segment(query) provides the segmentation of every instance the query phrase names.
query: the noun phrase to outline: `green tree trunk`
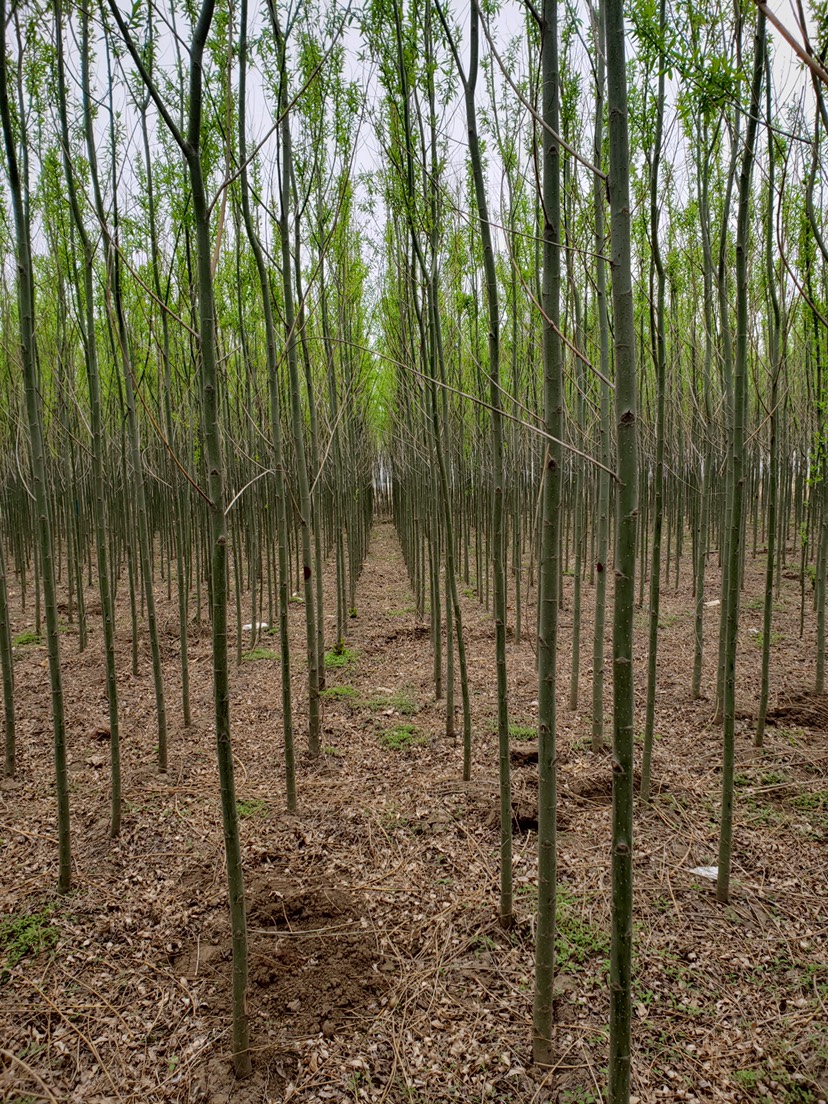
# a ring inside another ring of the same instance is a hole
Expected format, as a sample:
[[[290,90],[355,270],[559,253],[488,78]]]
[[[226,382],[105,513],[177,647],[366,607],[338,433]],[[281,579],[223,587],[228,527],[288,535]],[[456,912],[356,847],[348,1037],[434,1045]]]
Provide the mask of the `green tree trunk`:
[[[83,261],[83,303],[79,303],[78,320],[83,342],[88,386],[92,444],[93,505],[98,582],[103,622],[107,695],[109,715],[111,776],[111,813],[110,830],[113,837],[119,835],[121,815],[121,772],[117,680],[115,656],[114,603],[112,599],[107,551],[103,422],[98,359],[94,293],[94,251],[83,220],[69,149],[70,138],[67,114],[63,51],[63,16],[59,3],[56,10],[58,81],[58,102],[62,137],[64,168],[72,218],[81,242]],[[87,134],[91,125],[88,60],[88,16],[84,10],[82,17],[81,79],[84,98],[84,130]]]
[[[558,627],[561,577],[561,535],[563,402],[562,345],[560,338],[560,235],[561,231],[559,113],[558,0],[544,0],[541,16],[541,79],[543,175],[543,271],[542,275],[544,424],[547,432],[556,440],[548,442],[542,478],[542,507],[539,563],[538,626],[538,904],[535,955],[535,987],[533,1007],[533,1061],[544,1066],[553,1062],[553,994],[557,859],[556,813],[557,809],[557,708],[556,704]]]
[[[611,260],[614,331],[617,461],[615,575],[613,642],[614,703],[613,708],[613,795],[611,865],[612,892],[611,913],[609,1104],[628,1104],[630,1091],[631,1047],[633,852],[633,790],[634,705],[633,646],[636,547],[636,520],[638,509],[637,382],[631,251],[629,178],[630,174],[624,20],[622,0],[603,0],[606,42],[609,149],[609,194],[611,214]]]
[[[196,19],[190,50],[190,92],[186,136],[178,129],[149,74],[114,0],[110,0],[110,9],[139,72],[161,116],[184,156],[190,178],[197,247],[198,319],[202,385],[203,428],[209,499],[210,562],[214,712],[232,940],[232,1055],[236,1076],[243,1077],[251,1072],[247,1010],[247,930],[241,848],[235,792],[234,767],[230,727],[230,703],[227,643],[227,591],[228,537],[225,510],[224,466],[222,453],[220,399],[216,349],[216,317],[211,260],[210,215],[202,167],[203,58],[214,11],[214,0],[204,0]]]
[[[723,663],[723,734],[722,799],[718,863],[717,900],[723,904],[729,901],[732,846],[735,744],[735,668],[738,639],[744,481],[745,402],[748,370],[748,298],[750,193],[764,64],[765,15],[759,10],[756,27],[750,102],[739,181],[736,248],[736,337],[734,363],[731,463],[731,503],[728,532],[725,594],[727,603]]]
[[[28,203],[24,198],[27,188],[20,174],[18,150],[9,100],[6,36],[7,16],[5,0],[0,0],[0,111],[6,154],[6,165],[14,219],[21,357],[30,445],[37,532],[36,564],[39,560],[42,577],[52,712],[57,811],[59,864],[58,891],[65,894],[71,887],[71,846],[64,707],[59,641],[59,624],[52,531],[35,338],[35,300]],[[26,148],[26,132],[20,135],[21,145]],[[17,124],[24,126],[25,115]]]

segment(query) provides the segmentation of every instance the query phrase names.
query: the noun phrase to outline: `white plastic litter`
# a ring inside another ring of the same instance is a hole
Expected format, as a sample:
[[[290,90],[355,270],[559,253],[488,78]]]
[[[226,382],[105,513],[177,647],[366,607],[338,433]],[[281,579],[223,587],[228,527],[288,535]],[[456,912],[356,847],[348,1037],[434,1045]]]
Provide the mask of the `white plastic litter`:
[[[267,622],[255,622],[255,628],[258,630],[267,630],[271,625]],[[243,631],[247,632],[252,631],[254,627],[253,623],[249,623],[244,625],[243,626]]]
[[[701,866],[699,867],[690,869],[689,872],[711,880],[716,880],[718,876],[718,866]]]

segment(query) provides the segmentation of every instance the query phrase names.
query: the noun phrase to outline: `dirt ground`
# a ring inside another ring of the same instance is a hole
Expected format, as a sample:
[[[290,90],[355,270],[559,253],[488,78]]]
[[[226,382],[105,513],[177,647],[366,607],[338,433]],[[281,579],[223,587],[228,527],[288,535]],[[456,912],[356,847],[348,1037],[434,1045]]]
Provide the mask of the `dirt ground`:
[[[444,705],[434,702],[428,629],[418,622],[394,530],[376,524],[343,665],[328,672],[321,762],[299,757],[299,814],[286,815],[278,661],[252,659],[233,669],[232,719],[249,914],[252,1078],[235,1084],[229,1065],[229,934],[218,787],[212,736],[209,630],[193,625],[191,649],[193,725],[185,730],[180,719],[176,606],[160,586],[171,764],[166,778],[155,771],[156,735],[148,646],[143,642],[139,678],[130,674],[128,610],[118,625],[125,806],[121,838],[108,839],[108,745],[99,617],[92,616],[89,648],[79,655],[73,626],[63,635],[75,888],[63,899],[56,897],[55,807],[45,649],[34,645],[16,647],[19,777],[0,788],[0,1099],[21,1102],[332,1102],[584,1104],[601,1100],[607,1058],[610,759],[590,753],[592,587],[585,585],[580,709],[568,712],[572,578],[566,577],[559,666],[560,786],[556,1065],[538,1070],[530,1064],[536,862],[532,811],[538,782],[531,754],[517,755],[514,767],[516,928],[507,934],[497,926],[498,844],[493,623],[469,587],[463,596],[474,729],[473,778],[462,783],[462,743],[445,737]],[[762,756],[750,746],[757,703],[762,557],[748,560],[738,675],[737,795],[732,903],[719,907],[710,880],[693,869],[716,864],[721,732],[712,722],[713,647],[708,647],[704,701],[690,701],[694,619],[686,564],[681,587],[662,590],[653,801],[636,812],[633,1090],[637,1101],[760,1101],[806,1104],[828,1101],[828,708],[812,696],[815,630],[810,616],[799,639],[799,582],[785,573],[773,619],[771,724]],[[537,720],[532,641],[509,642],[510,715],[521,737]],[[304,750],[303,609],[294,605],[294,697],[298,745]],[[647,614],[638,611],[637,632],[639,728],[643,728]],[[14,634],[32,627],[13,586]],[[707,641],[717,639],[718,609],[707,610]],[[717,598],[718,575],[711,562],[707,597]]]

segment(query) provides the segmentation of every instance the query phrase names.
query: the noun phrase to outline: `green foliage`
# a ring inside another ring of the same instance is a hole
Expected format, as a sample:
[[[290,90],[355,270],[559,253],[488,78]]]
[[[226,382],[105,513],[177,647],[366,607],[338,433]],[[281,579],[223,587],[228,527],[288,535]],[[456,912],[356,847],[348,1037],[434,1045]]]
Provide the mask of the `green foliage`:
[[[594,959],[602,959],[602,968],[609,969],[609,935],[594,926],[577,906],[566,886],[558,885],[557,890],[555,953],[556,961],[560,970],[571,970],[578,967],[582,967]]]
[[[537,738],[537,730],[536,726],[513,723],[508,726],[509,735],[512,739],[521,740],[531,740]]]
[[[828,814],[828,789],[805,794],[802,794],[792,800],[791,804],[796,808],[805,812]]]
[[[764,1101],[779,1100],[787,1104],[816,1104],[818,1097],[807,1082],[794,1079],[785,1070],[766,1070],[761,1067],[735,1070],[732,1076],[738,1086],[753,1099]],[[768,1082],[773,1081],[777,1084],[774,1089],[770,1090]],[[764,1086],[764,1092],[760,1086]]]
[[[419,706],[413,696],[404,689],[387,694],[382,694],[369,699],[366,704],[373,710],[393,709],[400,714],[407,716],[413,715],[419,712]]]
[[[337,669],[345,667],[356,659],[356,653],[342,644],[338,644],[332,649],[325,653],[324,662],[326,669]]]
[[[28,630],[13,638],[13,646],[18,647],[33,645],[39,645],[43,642],[40,634],[33,630]]]
[[[0,952],[3,956],[3,962],[0,968],[0,985],[8,979],[10,970],[28,955],[52,950],[58,941],[58,931],[50,919],[54,911],[54,905],[47,905],[38,912],[20,913],[0,922]]]
[[[764,646],[764,631],[760,631],[750,634],[752,640],[756,647],[761,650]],[[784,639],[784,634],[772,630],[769,641],[771,647],[780,644]]]
[[[761,596],[757,596],[742,602],[741,607],[743,610],[756,611],[760,611],[764,609],[765,598]],[[784,608],[784,604],[781,602],[774,601],[772,607],[775,612],[781,612]]]
[[[561,1104],[598,1104],[599,1099],[593,1090],[577,1088],[578,1089],[564,1089],[559,1098]]]
[[[380,740],[388,748],[395,751],[406,750],[426,743],[427,739],[424,735],[419,733],[414,725],[406,723],[398,725],[393,728],[382,733]]]
[[[237,810],[239,818],[244,819],[248,819],[263,814],[267,809],[267,801],[257,798],[250,798],[237,801]]]
[[[329,687],[320,692],[320,697],[326,700],[348,702],[355,705],[359,703],[359,693],[354,687],[347,684],[343,684]]]
[[[272,660],[277,658],[276,652],[271,649],[259,646],[243,653],[241,658],[245,662],[251,662],[261,660]]]

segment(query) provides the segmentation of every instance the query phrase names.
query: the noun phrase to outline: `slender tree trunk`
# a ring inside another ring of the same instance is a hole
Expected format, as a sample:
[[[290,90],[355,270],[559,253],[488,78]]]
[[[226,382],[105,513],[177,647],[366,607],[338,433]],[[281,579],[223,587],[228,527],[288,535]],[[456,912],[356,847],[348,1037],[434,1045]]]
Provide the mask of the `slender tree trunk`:
[[[20,174],[18,152],[9,99],[6,39],[7,14],[5,0],[0,0],[0,111],[6,154],[6,164],[14,219],[20,337],[26,409],[30,441],[32,472],[38,538],[35,556],[39,562],[42,576],[52,711],[57,810],[59,866],[58,891],[65,894],[71,887],[71,848],[64,706],[59,641],[59,625],[52,532],[35,339],[35,296],[26,186]],[[23,134],[20,141],[25,148],[27,136]]]
[[[197,248],[198,327],[201,368],[204,445],[209,499],[209,533],[211,549],[210,584],[215,731],[232,937],[232,1049],[234,1070],[239,1078],[251,1073],[247,1008],[247,930],[241,848],[235,790],[233,753],[231,745],[229,675],[227,647],[227,591],[228,537],[225,510],[224,466],[222,453],[219,381],[217,368],[216,325],[210,231],[210,212],[202,169],[203,58],[214,11],[214,0],[203,0],[194,28],[190,52],[189,106],[186,136],[179,131],[153,82],[132,39],[115,0],[110,0],[110,11],[163,120],[182,151],[190,178]]]
[[[138,557],[143,598],[146,603],[147,628],[149,634],[157,717],[158,749],[158,768],[164,773],[167,769],[167,729],[162,666],[156,614],[152,565],[152,536],[149,524],[140,435],[136,407],[135,384],[130,341],[122,294],[119,248],[119,223],[117,201],[117,180],[115,114],[112,99],[113,90],[109,54],[107,49],[112,184],[113,226],[109,228],[99,181],[93,125],[88,66],[88,50],[82,50],[84,61],[84,125],[88,160],[96,212],[106,243],[107,278],[112,295],[119,360],[122,369],[127,422],[126,431],[133,474],[132,487],[138,531]]]
[[[738,638],[744,480],[745,403],[748,363],[748,264],[750,193],[764,63],[765,16],[761,9],[757,15],[750,103],[739,182],[736,248],[736,298],[737,320],[734,368],[732,445],[731,450],[731,506],[728,537],[725,593],[727,604],[725,631],[723,694],[723,729],[722,797],[717,888],[717,900],[723,904],[729,901],[732,845],[735,741],[735,668]]]
[[[770,441],[769,468],[767,482],[767,543],[763,616],[762,656],[760,698],[754,744],[758,749],[763,746],[769,695],[769,675],[773,604],[773,585],[775,566],[777,519],[778,477],[777,407],[778,403],[778,385],[782,364],[780,344],[781,315],[776,273],[774,221],[776,206],[775,183],[775,137],[771,126],[772,95],[770,58],[765,40],[765,64],[768,159],[768,205],[765,221],[765,268],[771,310],[768,322],[768,356],[771,379],[768,416]]]
[[[273,32],[277,47],[281,72],[279,109],[281,113],[281,209],[280,220],[281,250],[287,356],[290,385],[291,416],[299,496],[299,517],[305,614],[309,696],[308,709],[309,753],[316,758],[321,751],[320,734],[319,673],[312,540],[313,515],[304,439],[297,352],[296,321],[294,307],[290,231],[289,227],[292,166],[292,143],[290,131],[287,90],[287,69],[286,46],[279,24],[274,0],[268,0]]]
[[[559,131],[558,0],[544,0],[541,15],[541,78],[543,174],[542,181],[543,215],[543,267],[542,282],[544,413],[545,429],[555,440],[548,443],[542,482],[542,510],[539,567],[538,624],[538,729],[539,749],[538,772],[538,905],[535,956],[535,988],[533,1010],[533,1061],[539,1065],[553,1062],[553,989],[557,861],[556,811],[557,807],[556,730],[557,651],[561,572],[562,447],[563,403],[562,346],[559,334],[561,265],[560,260],[560,146],[555,136]]]
[[[656,415],[652,553],[650,579],[649,632],[644,742],[641,775],[641,800],[646,803],[650,798],[652,752],[654,739],[658,638],[660,603],[662,537],[664,514],[665,389],[666,365],[665,332],[666,319],[665,300],[665,274],[660,245],[660,229],[659,174],[663,127],[666,74],[662,48],[659,53],[659,68],[656,123],[650,178],[650,222],[651,274],[656,276],[656,289],[653,297],[651,284],[650,326],[654,360],[656,392]],[[666,0],[660,0],[659,23],[659,40],[663,43],[666,27]]]
[[[513,922],[512,883],[512,821],[506,651],[506,575],[503,515],[503,426],[500,381],[500,311],[495,260],[477,124],[475,97],[479,50],[479,15],[478,0],[470,0],[470,54],[468,75],[464,77],[459,58],[455,55],[464,89],[470,157],[482,244],[488,324],[488,364],[492,445],[493,483],[492,526],[496,678],[497,682],[498,736],[500,799],[500,925],[507,930]]]
[[[604,649],[607,567],[609,546],[610,477],[605,469],[598,470],[598,507],[596,553],[596,576],[593,653],[592,751],[597,753],[604,747],[604,688],[605,654]],[[601,179],[595,174],[593,182],[593,205],[595,226],[596,286],[600,349],[600,371],[605,380],[609,378],[609,330],[605,254],[606,244],[604,207],[605,197]],[[596,53],[596,93],[593,156],[595,165],[600,166],[602,161],[604,100],[604,26],[602,17],[591,8],[594,35],[598,45]],[[600,384],[600,459],[604,469],[610,467],[610,389],[602,380]]]
[[[288,810],[294,812],[296,807],[296,794],[288,621],[289,590],[288,586],[287,533],[288,528],[278,376],[278,351],[267,266],[250,207],[245,126],[246,112],[247,40],[248,0],[242,0],[241,11],[239,90],[239,144],[241,167],[240,178],[243,216],[248,239],[254,256],[259,280],[264,314],[272,447],[277,499],[278,591],[278,611],[281,669],[283,732],[287,801]]]
[[[107,694],[109,714],[111,774],[111,815],[110,830],[113,837],[119,835],[121,815],[121,776],[117,678],[115,658],[114,604],[111,592],[110,575],[107,553],[103,423],[99,373],[94,296],[94,251],[85,227],[77,194],[74,171],[70,158],[63,55],[63,16],[59,3],[56,7],[58,79],[58,98],[65,174],[72,218],[82,244],[84,301],[79,305],[78,320],[82,336],[87,377],[92,437],[93,509],[95,530],[98,582],[103,622]],[[85,10],[82,15],[81,79],[84,90],[84,132],[90,128],[88,53],[88,16]]]
[[[633,648],[636,518],[638,510],[637,399],[635,334],[631,256],[629,179],[630,175],[624,21],[622,0],[603,0],[607,57],[607,89],[609,144],[609,191],[611,214],[611,259],[614,330],[617,463],[614,626],[613,633],[614,712],[612,845],[611,854],[612,899],[611,908],[609,1104],[625,1104],[629,1101],[631,1066],[633,787],[634,707]]]

